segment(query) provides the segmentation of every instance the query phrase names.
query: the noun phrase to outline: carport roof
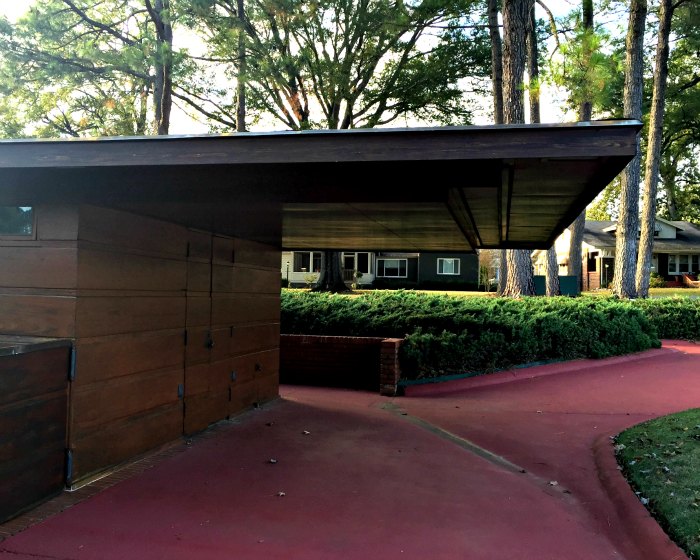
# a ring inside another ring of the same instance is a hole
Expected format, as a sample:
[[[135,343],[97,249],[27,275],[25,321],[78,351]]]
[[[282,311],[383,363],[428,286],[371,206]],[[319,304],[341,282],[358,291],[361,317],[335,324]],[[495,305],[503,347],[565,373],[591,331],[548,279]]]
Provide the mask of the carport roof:
[[[127,210],[210,231],[256,240],[289,249],[351,249],[417,251],[468,251],[478,248],[546,248],[635,155],[638,120],[561,124],[285,132],[219,135],[50,140],[0,140],[0,205],[92,204]]]

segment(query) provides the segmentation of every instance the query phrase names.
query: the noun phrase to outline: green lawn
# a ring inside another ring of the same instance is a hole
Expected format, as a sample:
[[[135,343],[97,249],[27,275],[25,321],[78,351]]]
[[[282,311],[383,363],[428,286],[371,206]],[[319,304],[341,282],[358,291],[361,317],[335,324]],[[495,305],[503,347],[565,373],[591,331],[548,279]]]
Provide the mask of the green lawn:
[[[673,540],[692,558],[700,558],[700,408],[659,418],[640,424],[621,433],[616,439],[618,460],[626,477],[642,501]]]

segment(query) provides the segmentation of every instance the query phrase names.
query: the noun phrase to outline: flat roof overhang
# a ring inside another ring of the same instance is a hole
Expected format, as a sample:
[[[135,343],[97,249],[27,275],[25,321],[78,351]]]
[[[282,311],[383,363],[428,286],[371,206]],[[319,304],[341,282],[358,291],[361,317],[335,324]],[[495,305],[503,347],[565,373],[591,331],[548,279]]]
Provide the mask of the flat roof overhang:
[[[546,248],[635,155],[640,121],[599,121],[590,123],[255,133],[223,135],[140,137],[55,140],[0,140],[0,205],[91,204],[131,211],[200,229],[255,240],[287,249],[434,251],[471,251],[478,248]]]

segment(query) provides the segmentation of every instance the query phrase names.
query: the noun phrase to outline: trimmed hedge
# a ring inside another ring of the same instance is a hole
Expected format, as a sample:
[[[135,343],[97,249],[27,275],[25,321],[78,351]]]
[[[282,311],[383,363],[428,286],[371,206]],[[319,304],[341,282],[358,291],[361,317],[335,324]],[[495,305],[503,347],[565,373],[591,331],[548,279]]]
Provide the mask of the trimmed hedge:
[[[668,297],[655,299],[636,300],[632,303],[636,308],[640,309],[656,328],[659,338],[666,339],[700,340],[700,299],[692,299],[685,297]]]
[[[367,293],[357,296],[300,292],[282,292],[282,333],[302,334],[400,337],[405,339],[402,349],[402,370],[407,378],[429,377],[457,373],[479,373],[533,362],[604,357],[635,352],[660,346],[659,338],[700,338],[700,302],[680,298],[628,302],[609,298],[550,298],[534,297],[515,300],[506,298],[464,298],[404,291]]]

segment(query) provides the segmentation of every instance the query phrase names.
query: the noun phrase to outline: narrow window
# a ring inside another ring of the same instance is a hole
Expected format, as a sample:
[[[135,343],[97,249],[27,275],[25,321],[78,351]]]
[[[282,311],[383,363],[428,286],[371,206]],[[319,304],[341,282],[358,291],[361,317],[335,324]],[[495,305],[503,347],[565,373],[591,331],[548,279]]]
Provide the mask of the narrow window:
[[[310,272],[310,257],[311,253],[307,252],[294,252],[294,272]]]
[[[359,252],[361,253],[357,253],[357,270],[365,274],[371,274],[370,265],[369,253],[363,252]]]
[[[460,260],[457,258],[438,258],[437,263],[437,273],[440,275],[460,275]]]
[[[671,274],[678,274],[678,266],[677,255],[673,254],[669,254],[668,257],[668,273]]]

